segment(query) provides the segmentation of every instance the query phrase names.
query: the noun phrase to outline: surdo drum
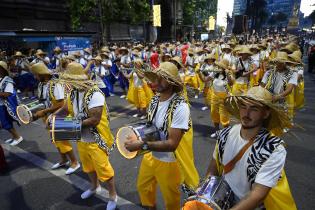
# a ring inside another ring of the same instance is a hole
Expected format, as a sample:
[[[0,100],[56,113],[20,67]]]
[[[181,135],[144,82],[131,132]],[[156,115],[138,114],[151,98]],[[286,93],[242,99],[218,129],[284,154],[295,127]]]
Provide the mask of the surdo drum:
[[[81,120],[76,119],[71,117],[61,118],[52,115],[52,119],[50,121],[50,134],[52,142],[59,141],[67,141],[65,140],[73,141],[77,141],[81,140]]]
[[[33,121],[33,117],[36,112],[42,110],[46,108],[45,104],[37,99],[32,100],[22,101],[20,105],[16,108],[17,115],[21,122],[25,124],[28,124]]]

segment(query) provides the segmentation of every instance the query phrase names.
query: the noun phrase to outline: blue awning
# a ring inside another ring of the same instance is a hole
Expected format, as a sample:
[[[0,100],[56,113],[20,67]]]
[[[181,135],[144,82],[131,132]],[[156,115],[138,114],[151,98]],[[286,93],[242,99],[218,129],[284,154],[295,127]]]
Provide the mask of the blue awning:
[[[51,36],[52,37],[21,37],[24,42],[51,42],[56,41],[55,37]]]

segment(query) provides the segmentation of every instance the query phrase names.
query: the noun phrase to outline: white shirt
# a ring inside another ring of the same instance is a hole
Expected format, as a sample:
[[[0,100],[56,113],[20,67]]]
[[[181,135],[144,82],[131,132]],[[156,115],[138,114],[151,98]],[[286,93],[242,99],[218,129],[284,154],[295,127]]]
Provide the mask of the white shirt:
[[[73,102],[73,107],[74,117],[77,118],[82,118],[83,114],[83,108],[84,92],[79,92],[79,97],[78,101],[79,106],[77,106],[77,98],[76,93],[72,104]],[[90,102],[89,100],[88,109],[91,109],[96,107],[100,107],[105,105],[105,99],[103,95],[99,92],[95,92],[92,96]],[[82,130],[81,137],[81,141],[86,142],[95,142],[94,137],[90,131],[90,128],[83,128]],[[88,116],[83,116],[86,117]]]
[[[131,62],[131,59],[129,55],[123,55],[121,58],[120,62],[123,64],[127,64]],[[121,68],[126,68],[122,66],[121,66]]]
[[[135,87],[142,87],[143,85],[143,83],[142,78],[141,80],[135,72],[131,73],[134,75],[132,75],[133,77],[133,82]]]
[[[229,65],[231,65],[233,60],[232,57],[233,57],[231,53],[224,53],[222,57],[222,59],[228,60],[229,61]]]
[[[48,83],[43,84],[42,82],[38,87],[38,98],[41,100],[45,100],[45,103],[46,107],[49,107],[51,102],[49,99],[49,94]],[[63,100],[65,98],[64,95],[64,87],[60,84],[56,84],[54,90],[53,95],[56,101],[57,100]]]
[[[227,79],[226,77],[223,81],[223,77],[225,77],[221,74],[217,77],[219,78],[214,78],[212,85],[214,91],[217,92],[226,92]]]
[[[186,131],[189,127],[189,120],[190,112],[189,107],[187,103],[181,103],[176,109],[174,112],[173,117],[171,124],[171,128],[181,129]],[[170,102],[175,95],[174,93],[168,100],[161,102],[162,101],[159,102],[156,114],[153,120],[153,124],[159,129],[163,128],[164,118]],[[157,152],[153,151],[152,153],[154,157],[164,162],[174,162],[177,160],[176,159],[173,152]],[[160,132],[161,140],[166,140],[166,137],[162,134],[164,133]]]
[[[106,86],[102,78],[106,74],[106,70],[105,70],[104,66],[100,65],[101,66],[94,66],[93,70],[92,68],[92,72],[93,76],[91,77],[94,77],[94,81],[96,81],[98,87],[101,88],[106,88]]]
[[[38,63],[44,63],[46,66],[46,63],[45,63],[41,60],[37,58],[35,58],[31,63],[31,65]],[[45,61],[49,63],[50,61],[49,57],[46,56],[44,59]]]
[[[14,87],[12,83],[7,83],[5,87],[4,86],[4,91],[5,93],[9,93],[13,94],[14,92]],[[0,106],[4,105],[4,102],[2,97],[0,97]],[[0,78],[0,82],[2,79],[4,78]],[[2,86],[1,82],[0,83]]]
[[[189,65],[187,69],[189,77],[190,76],[194,76],[195,74],[194,68],[190,66],[194,66],[195,62],[195,59],[193,57],[187,56],[186,61],[186,65]]]
[[[276,185],[280,176],[285,163],[286,151],[284,147],[281,145],[275,149],[271,155],[262,165],[255,178],[255,183],[256,183],[272,188]],[[247,162],[251,147],[244,154],[242,158],[236,163],[234,169],[229,173],[224,175],[226,180],[234,193],[240,199],[244,198],[250,190],[250,183],[248,182],[247,173],[248,164]],[[225,165],[231,161],[248,141],[243,139],[240,135],[241,124],[237,124],[232,127],[226,141],[224,152],[222,160],[222,164]],[[216,158],[214,150],[213,157]]]
[[[285,72],[280,72],[276,71],[275,74],[276,80],[275,78],[274,89],[272,91],[273,94],[279,94],[285,91],[284,88],[284,82],[285,76],[284,78]],[[297,78],[298,80],[298,74],[295,72],[294,71],[291,77],[288,82],[288,84],[291,84],[296,86],[298,83]],[[264,74],[262,81],[262,83],[267,84],[269,75],[270,75],[271,71],[271,69]]]
[[[235,80],[236,83],[241,84],[248,84],[248,81],[249,83],[248,77],[244,77],[242,76],[240,77]],[[245,71],[249,71],[250,69],[249,70],[251,63],[251,61],[247,60],[246,61],[242,61],[245,69]],[[238,66],[237,64],[236,69],[238,69],[238,70],[242,68],[241,64],[238,60],[237,62]]]
[[[111,75],[110,74],[110,68],[112,66],[112,61],[108,59],[106,59],[102,61],[103,66],[104,65],[108,65],[111,66],[108,68],[104,67],[105,69],[105,76]]]

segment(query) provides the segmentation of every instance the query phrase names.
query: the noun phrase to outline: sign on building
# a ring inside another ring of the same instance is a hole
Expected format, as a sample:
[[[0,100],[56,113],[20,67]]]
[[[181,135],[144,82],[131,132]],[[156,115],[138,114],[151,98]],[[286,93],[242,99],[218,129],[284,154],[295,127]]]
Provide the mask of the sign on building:
[[[153,5],[153,26],[156,27],[161,27],[161,10],[160,5]]]

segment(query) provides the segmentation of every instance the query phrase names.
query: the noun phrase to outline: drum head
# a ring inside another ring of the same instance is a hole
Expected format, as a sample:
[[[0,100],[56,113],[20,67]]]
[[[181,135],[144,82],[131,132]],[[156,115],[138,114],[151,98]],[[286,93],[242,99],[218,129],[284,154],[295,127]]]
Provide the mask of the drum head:
[[[31,122],[32,116],[31,112],[30,112],[28,107],[25,105],[19,105],[16,110],[18,118],[19,118],[21,122],[25,124],[29,124]]]
[[[128,159],[132,159],[132,158],[136,157],[137,153],[137,151],[133,152],[128,151],[125,147],[124,145],[127,140],[128,142],[127,136],[131,137],[131,140],[134,141],[139,141],[137,136],[135,132],[134,132],[132,128],[128,127],[123,127],[119,129],[116,136],[116,141],[117,147],[122,156],[123,156]]]
[[[182,208],[182,210],[215,210],[206,204],[199,201],[193,200],[191,201],[186,202]]]

